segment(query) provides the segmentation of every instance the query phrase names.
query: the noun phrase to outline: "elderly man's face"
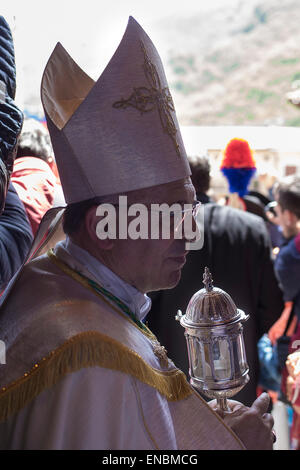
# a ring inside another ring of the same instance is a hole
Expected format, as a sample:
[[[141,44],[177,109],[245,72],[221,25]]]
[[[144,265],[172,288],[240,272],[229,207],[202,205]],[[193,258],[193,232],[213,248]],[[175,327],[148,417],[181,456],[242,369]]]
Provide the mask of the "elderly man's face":
[[[122,278],[142,292],[147,292],[174,287],[180,281],[181,270],[184,264],[187,253],[185,246],[186,242],[185,238],[175,239],[172,230],[169,239],[138,239],[134,240],[129,238],[125,240],[118,239],[113,241],[113,245],[111,249],[106,251],[102,260],[109,267]],[[187,178],[170,183],[139,191],[128,193],[128,205],[135,203],[142,203],[150,208],[152,204],[160,204],[165,203],[170,206],[175,203],[186,204],[192,204],[195,200],[195,191],[190,178]]]

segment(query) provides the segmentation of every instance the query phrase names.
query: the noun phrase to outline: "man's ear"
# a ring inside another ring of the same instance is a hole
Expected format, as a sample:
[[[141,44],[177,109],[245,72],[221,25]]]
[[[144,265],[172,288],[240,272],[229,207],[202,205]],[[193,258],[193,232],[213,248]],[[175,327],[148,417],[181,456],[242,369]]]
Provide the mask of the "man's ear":
[[[107,232],[105,233],[106,237],[100,236],[98,228],[98,224],[105,218],[96,214],[97,206],[92,206],[86,213],[84,227],[86,232],[88,236],[99,248],[99,249],[108,250],[112,249],[114,245],[114,240],[110,236],[108,231],[110,227],[107,227]]]

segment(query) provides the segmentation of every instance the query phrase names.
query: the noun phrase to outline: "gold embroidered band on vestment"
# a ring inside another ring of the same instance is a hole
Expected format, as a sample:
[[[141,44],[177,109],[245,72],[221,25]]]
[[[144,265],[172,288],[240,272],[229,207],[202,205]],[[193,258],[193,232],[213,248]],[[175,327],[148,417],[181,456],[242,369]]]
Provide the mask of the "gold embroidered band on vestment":
[[[182,371],[175,369],[168,371],[161,371],[152,367],[147,363],[135,352],[112,338],[95,331],[87,331],[74,336],[33,366],[32,370],[27,372],[19,379],[1,389],[0,394],[0,421],[4,421],[13,414],[19,411],[42,392],[58,383],[66,374],[78,371],[83,368],[99,366],[104,368],[123,372],[154,388],[169,401],[177,401],[190,396],[193,392]]]

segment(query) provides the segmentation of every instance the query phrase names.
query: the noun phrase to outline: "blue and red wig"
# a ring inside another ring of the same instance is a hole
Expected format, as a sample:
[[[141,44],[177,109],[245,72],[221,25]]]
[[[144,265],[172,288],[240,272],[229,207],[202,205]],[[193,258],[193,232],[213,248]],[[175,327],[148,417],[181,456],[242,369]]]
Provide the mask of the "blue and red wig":
[[[237,138],[233,138],[228,143],[223,153],[223,157],[220,168],[222,172],[227,179],[229,184],[229,191],[232,193],[238,193],[241,198],[248,193],[248,187],[251,179],[254,175],[256,171],[256,165],[251,148],[246,140]]]

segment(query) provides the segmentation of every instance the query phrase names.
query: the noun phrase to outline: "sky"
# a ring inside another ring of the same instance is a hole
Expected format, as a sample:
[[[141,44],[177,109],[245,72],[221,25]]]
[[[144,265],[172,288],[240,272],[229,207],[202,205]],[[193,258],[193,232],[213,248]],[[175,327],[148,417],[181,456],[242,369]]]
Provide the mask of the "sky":
[[[38,90],[44,68],[49,57],[57,42],[61,42],[73,58],[93,79],[97,80],[116,49],[126,28],[127,22],[130,15],[136,19],[149,35],[159,51],[162,45],[156,29],[152,26],[163,17],[184,16],[226,4],[237,4],[239,0],[107,0],[53,0],[46,2],[35,0],[6,0],[5,4],[1,6],[1,14],[6,18],[12,29],[14,38],[17,69],[17,98],[19,106],[32,90]]]

